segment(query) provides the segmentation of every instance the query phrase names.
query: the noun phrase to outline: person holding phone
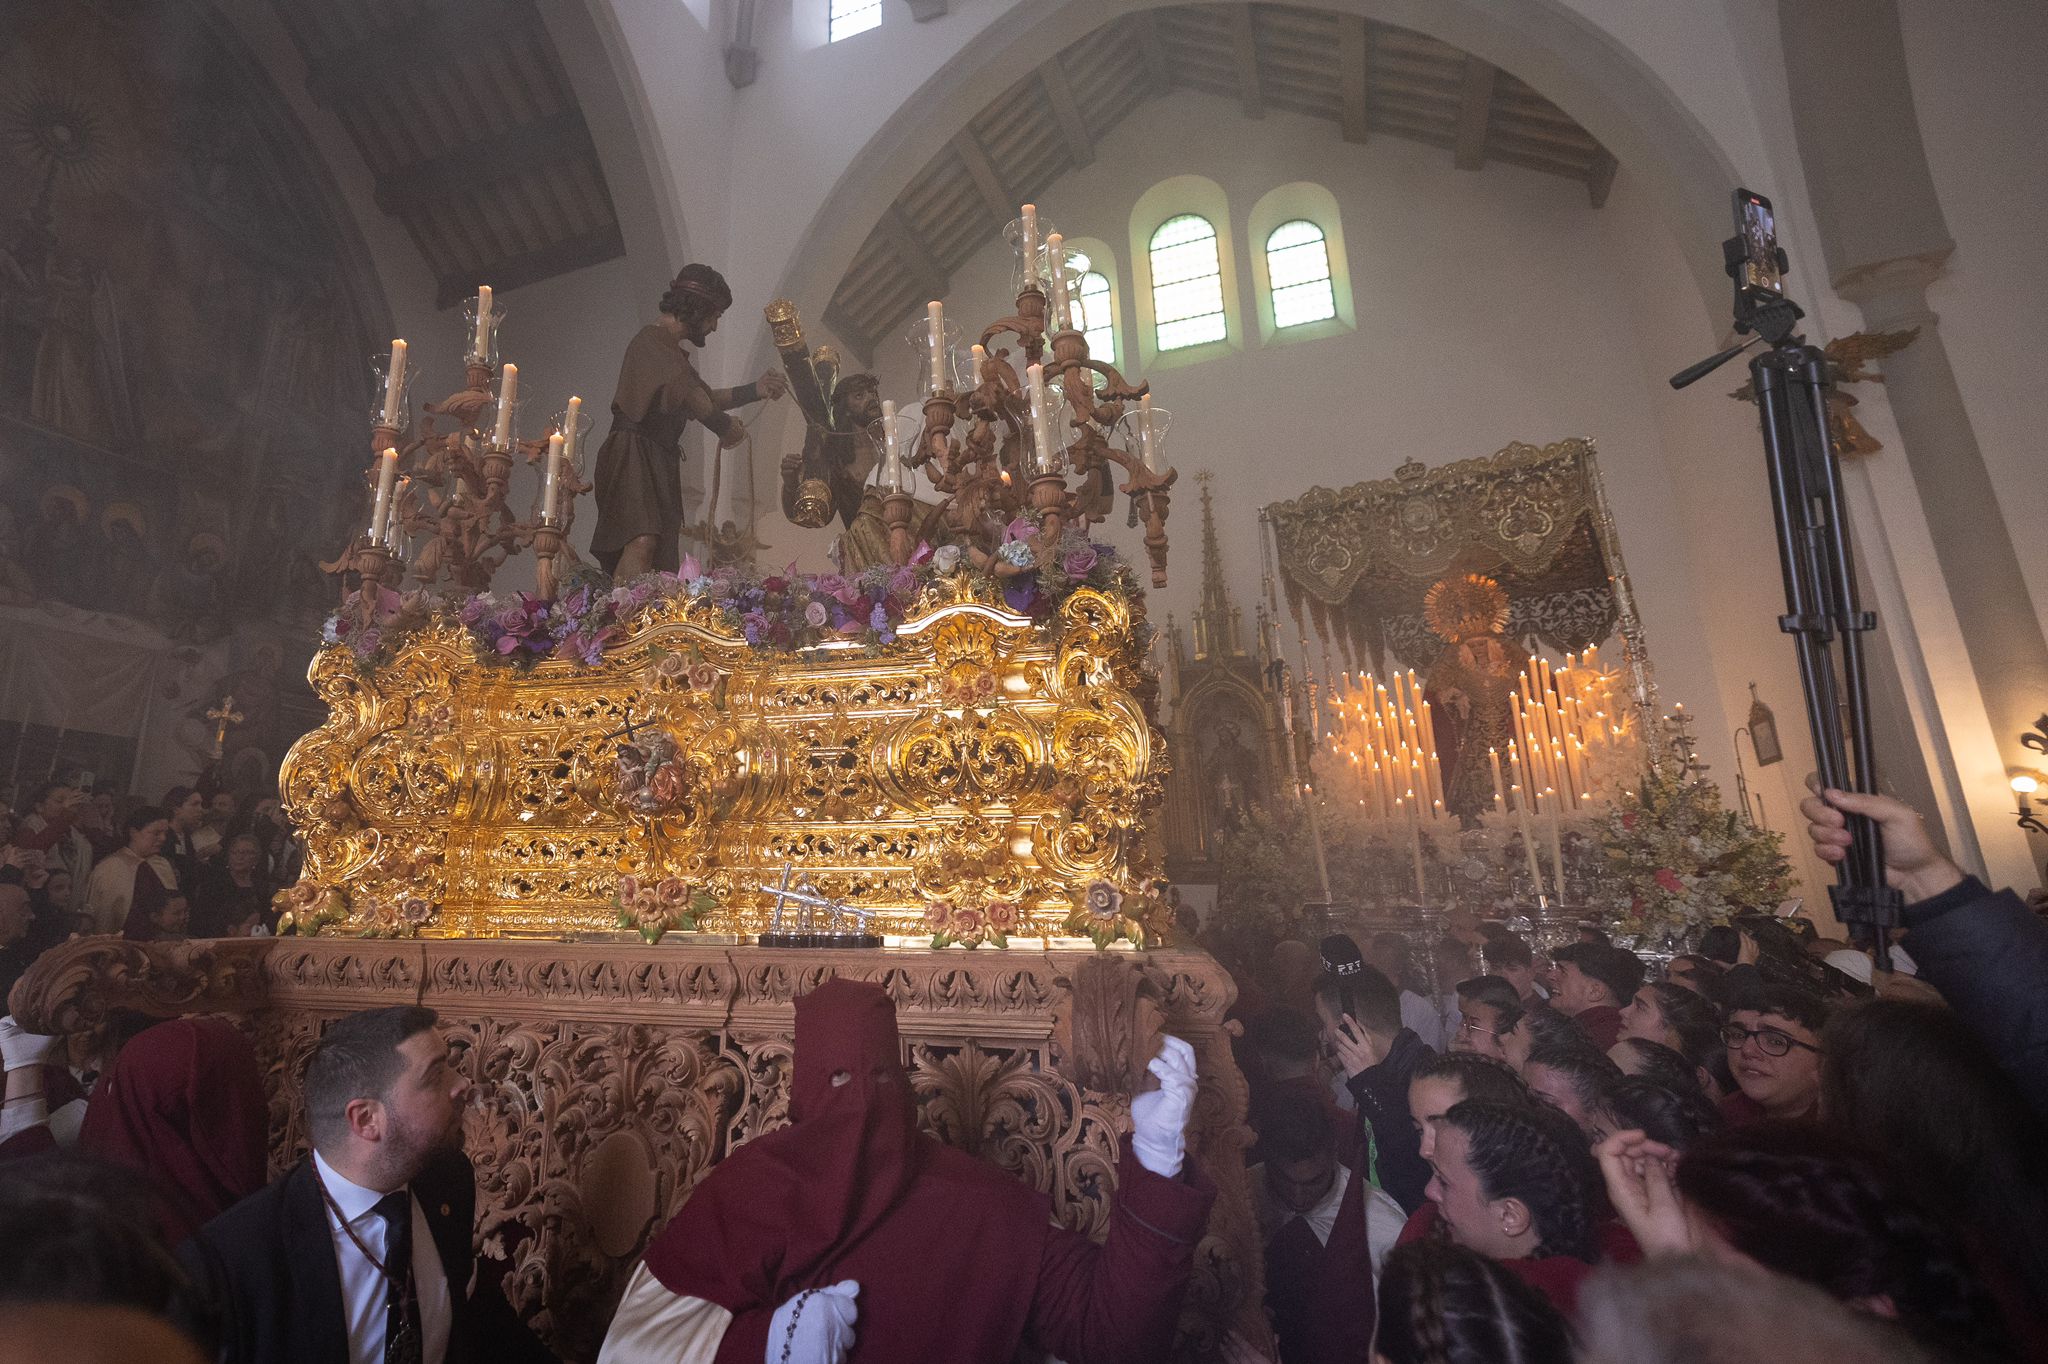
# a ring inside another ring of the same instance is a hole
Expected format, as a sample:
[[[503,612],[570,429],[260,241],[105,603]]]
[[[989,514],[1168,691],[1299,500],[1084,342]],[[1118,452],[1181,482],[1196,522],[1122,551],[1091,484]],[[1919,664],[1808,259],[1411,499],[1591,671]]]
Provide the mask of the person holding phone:
[[[1351,970],[1327,970],[1315,989],[1315,1005],[1326,1041],[1345,1072],[1347,1088],[1355,1100],[1374,1180],[1411,1215],[1422,1202],[1430,1171],[1420,1154],[1420,1138],[1408,1116],[1408,1091],[1414,1072],[1437,1055],[1413,1030],[1402,1025],[1399,989],[1382,973],[1359,959]]]

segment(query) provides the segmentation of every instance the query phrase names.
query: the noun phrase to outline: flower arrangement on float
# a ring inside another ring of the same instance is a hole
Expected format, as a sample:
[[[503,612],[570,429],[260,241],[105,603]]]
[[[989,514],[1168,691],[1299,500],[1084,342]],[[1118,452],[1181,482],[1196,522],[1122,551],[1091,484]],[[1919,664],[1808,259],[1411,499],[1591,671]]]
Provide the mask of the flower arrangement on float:
[[[729,566],[708,569],[688,556],[677,573],[658,572],[615,584],[594,570],[572,577],[553,601],[525,592],[486,592],[459,599],[420,591],[402,594],[375,584],[351,596],[323,625],[323,643],[348,648],[361,671],[371,672],[395,656],[407,636],[451,620],[469,633],[481,658],[521,667],[554,658],[596,667],[614,641],[629,633],[635,616],[676,601],[700,605],[713,620],[757,649],[793,651],[844,641],[875,651],[895,641],[897,628],[917,614],[927,589],[944,580],[958,580],[976,596],[1000,601],[1035,620],[1051,620],[1066,597],[1084,585],[1128,597],[1140,594],[1136,570],[1114,547],[1089,541],[1084,532],[1072,529],[1044,556],[1028,541],[1035,528],[1021,519],[1008,527],[1004,542],[979,565],[962,547],[921,545],[907,565],[876,565],[853,575],[797,572],[793,566],[765,574]]]

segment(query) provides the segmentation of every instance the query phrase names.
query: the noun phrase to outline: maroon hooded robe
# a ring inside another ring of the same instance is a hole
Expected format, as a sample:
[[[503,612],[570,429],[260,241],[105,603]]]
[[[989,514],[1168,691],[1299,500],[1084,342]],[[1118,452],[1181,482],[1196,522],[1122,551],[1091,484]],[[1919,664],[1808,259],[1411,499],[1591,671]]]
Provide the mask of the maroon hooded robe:
[[[1106,1245],[1055,1226],[1047,1197],[996,1168],[918,1132],[910,1080],[903,1068],[894,1005],[879,986],[834,978],[797,1001],[790,1127],[748,1141],[714,1168],[646,1251],[646,1268],[670,1292],[712,1302],[734,1314],[718,1346],[717,1360],[760,1364],[775,1309],[799,1291],[851,1279],[860,1285],[852,1364],[978,1364],[1010,1360],[1025,1341],[1072,1364],[1132,1364],[1166,1357],[1191,1269],[1193,1251],[1215,1192],[1186,1169],[1180,1179],[1161,1179],[1126,1154]]]

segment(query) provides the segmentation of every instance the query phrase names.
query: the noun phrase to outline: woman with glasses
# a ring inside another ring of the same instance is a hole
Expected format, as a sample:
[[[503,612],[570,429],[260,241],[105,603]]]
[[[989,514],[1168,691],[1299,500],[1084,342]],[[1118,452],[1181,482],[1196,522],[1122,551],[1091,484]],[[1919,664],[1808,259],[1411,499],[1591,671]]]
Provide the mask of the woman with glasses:
[[[1819,1101],[1822,1057],[1821,1033],[1827,1022],[1828,1006],[1818,997],[1795,987],[1769,986],[1762,991],[1755,1007],[1734,1009],[1722,1033],[1730,1067],[1739,1090],[1722,1103],[1722,1114],[1732,1128],[1766,1119],[1793,1120],[1815,1117]]]

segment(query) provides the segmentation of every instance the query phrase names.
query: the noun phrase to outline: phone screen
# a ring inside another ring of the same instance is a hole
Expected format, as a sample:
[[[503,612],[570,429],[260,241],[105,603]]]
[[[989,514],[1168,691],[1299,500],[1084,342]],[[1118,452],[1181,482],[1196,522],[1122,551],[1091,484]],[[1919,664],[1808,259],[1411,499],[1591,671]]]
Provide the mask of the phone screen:
[[[1738,233],[1744,247],[1742,286],[1782,293],[1782,273],[1779,267],[1774,215],[1771,202],[1765,197],[1742,188],[1733,192]]]

